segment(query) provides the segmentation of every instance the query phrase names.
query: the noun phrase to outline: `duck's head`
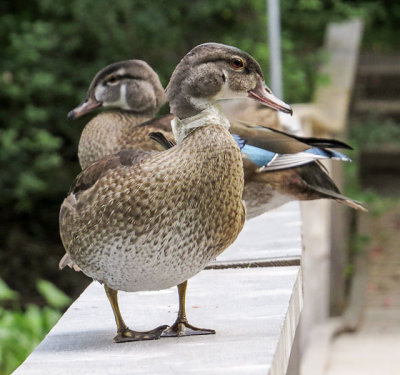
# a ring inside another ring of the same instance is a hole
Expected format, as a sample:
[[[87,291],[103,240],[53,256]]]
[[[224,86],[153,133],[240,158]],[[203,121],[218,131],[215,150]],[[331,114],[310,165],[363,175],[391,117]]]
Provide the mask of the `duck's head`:
[[[165,97],[164,90],[158,76],[150,66],[146,62],[139,60],[128,60],[109,65],[98,72],[93,79],[88,90],[86,98],[82,101],[83,102],[67,114],[69,119],[75,119],[99,107],[110,107],[142,114],[154,115],[165,101]]]
[[[275,110],[292,113],[290,106],[274,96],[265,83],[260,66],[256,60],[248,54],[234,47],[216,43],[206,43],[193,48],[180,62],[174,71],[167,89],[167,97],[170,103],[171,112],[179,118],[183,119],[194,115],[210,106],[217,100],[249,97]]]

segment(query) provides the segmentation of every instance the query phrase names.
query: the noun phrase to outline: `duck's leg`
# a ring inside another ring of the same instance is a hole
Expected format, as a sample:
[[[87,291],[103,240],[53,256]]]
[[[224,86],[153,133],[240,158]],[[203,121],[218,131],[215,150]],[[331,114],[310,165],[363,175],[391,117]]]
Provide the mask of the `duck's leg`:
[[[190,336],[191,335],[200,335],[215,334],[215,330],[209,329],[198,328],[188,323],[185,310],[185,301],[187,285],[187,280],[181,284],[178,285],[179,301],[179,309],[178,316],[174,324],[162,333],[162,337]]]
[[[131,330],[127,327],[122,317],[119,309],[118,300],[118,292],[112,289],[105,285],[104,287],[112,308],[117,326],[117,336],[114,337],[113,342],[120,343],[130,341],[153,340],[159,339],[163,331],[169,327],[166,325],[160,326],[150,331],[144,332],[139,332]]]

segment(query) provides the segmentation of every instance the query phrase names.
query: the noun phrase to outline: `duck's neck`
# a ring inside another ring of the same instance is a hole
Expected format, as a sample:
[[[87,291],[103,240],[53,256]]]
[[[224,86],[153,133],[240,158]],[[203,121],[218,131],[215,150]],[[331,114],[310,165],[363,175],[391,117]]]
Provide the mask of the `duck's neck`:
[[[180,143],[184,139],[194,130],[199,127],[202,127],[210,125],[219,125],[229,130],[230,125],[229,121],[225,115],[220,107],[216,103],[208,105],[204,110],[199,112],[192,116],[181,119],[175,117],[171,122],[171,124],[176,143]]]
[[[157,112],[158,111],[153,109],[145,111],[135,111],[130,109],[112,108],[112,107],[103,112],[116,113],[117,113],[124,116],[131,117],[144,117],[153,118]]]
[[[101,112],[95,117],[97,126],[101,127],[105,125],[103,120],[108,119],[112,122],[112,126],[118,128],[126,128],[135,127],[154,117],[155,115],[154,113],[150,114],[139,112],[130,111],[119,109],[111,109],[111,108]]]

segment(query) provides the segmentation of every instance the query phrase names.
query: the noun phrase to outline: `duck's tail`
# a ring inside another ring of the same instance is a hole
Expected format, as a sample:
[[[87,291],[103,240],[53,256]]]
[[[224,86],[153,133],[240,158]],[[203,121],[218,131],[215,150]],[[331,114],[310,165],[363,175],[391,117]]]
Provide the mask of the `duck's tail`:
[[[344,204],[354,209],[364,211],[362,212],[367,212],[368,210],[362,204],[362,203],[347,197],[344,195],[340,193],[330,190],[317,186],[308,185],[309,188],[323,196],[334,200],[342,204]]]
[[[306,184],[308,189],[313,191],[322,198],[329,198],[353,208],[359,210],[366,212],[368,211],[362,204],[362,203],[347,197],[341,193],[339,189],[333,181],[329,176],[322,168],[318,163],[313,163],[305,165],[299,168],[298,171],[302,179]]]
[[[62,258],[59,263],[59,269],[61,270],[67,266],[73,269],[78,272],[82,270],[73,262],[68,253],[66,253]]]

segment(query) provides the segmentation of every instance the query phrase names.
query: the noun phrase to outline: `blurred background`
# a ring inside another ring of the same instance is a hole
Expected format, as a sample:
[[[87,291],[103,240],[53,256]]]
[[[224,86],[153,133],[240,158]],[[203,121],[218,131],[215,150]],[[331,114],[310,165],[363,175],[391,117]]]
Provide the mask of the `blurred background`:
[[[236,46],[250,53],[260,62],[268,83],[269,59],[266,1],[262,0],[195,0],[191,1],[87,0],[54,1],[50,0],[13,1],[3,0],[0,4],[0,142],[0,374],[8,374],[33,350],[69,304],[90,283],[87,278],[70,270],[58,271],[58,263],[63,254],[58,228],[59,207],[80,168],[77,159],[77,147],[80,134],[89,117],[72,122],[67,121],[66,114],[83,99],[91,79],[98,70],[115,61],[135,58],[146,60],[158,73],[165,86],[173,69],[185,53],[197,44],[213,41]],[[381,301],[377,296],[374,303],[385,308],[400,307],[400,301],[392,298],[390,293],[400,280],[400,252],[393,251],[399,244],[400,214],[399,194],[400,180],[400,38],[398,26],[400,22],[400,5],[399,1],[281,0],[282,60],[284,100],[290,103],[312,103],[319,88],[329,86],[331,80],[320,68],[331,58],[323,47],[328,24],[358,17],[364,26],[345,128],[339,132],[356,150],[350,154],[354,162],[346,167],[342,178],[347,196],[366,202],[370,212],[367,219],[361,219],[354,213],[346,213],[348,228],[338,270],[342,285],[335,284],[335,275],[330,282],[341,294],[330,300],[329,315],[341,314],[346,308],[359,254],[372,254],[373,274],[365,284],[367,291],[386,297]]]

